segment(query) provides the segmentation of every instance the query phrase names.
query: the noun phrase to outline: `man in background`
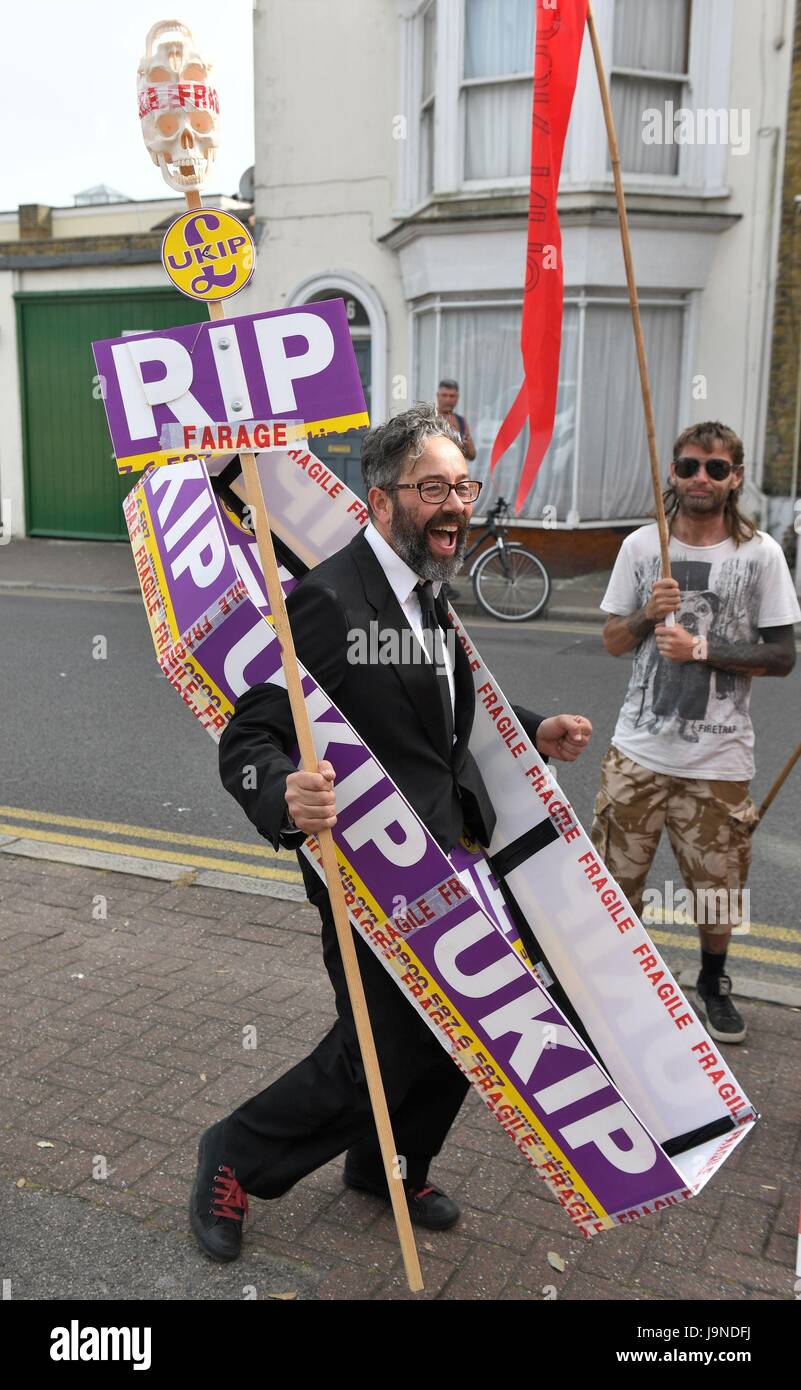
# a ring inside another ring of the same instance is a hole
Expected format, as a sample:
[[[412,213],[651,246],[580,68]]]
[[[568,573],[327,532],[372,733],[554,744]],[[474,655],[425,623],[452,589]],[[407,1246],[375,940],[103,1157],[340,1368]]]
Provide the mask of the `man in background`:
[[[591,834],[593,843],[639,915],[647,876],[665,825],[686,886],[692,895],[702,951],[696,998],[713,1039],[738,1044],[746,1037],[746,1024],[731,999],[731,980],[724,970],[732,928],[741,922],[741,897],[750,865],[751,833],[757,815],[748,790],[754,771],[754,733],[749,711],[751,679],[758,675],[787,676],[796,664],[793,625],[801,616],[786,560],[779,545],[744,516],[738,506],[744,475],[743,445],[733,430],[716,421],[685,429],[675,443],[665,501],[672,579],[662,578],[657,525],[640,527],[623,541],[601,607],[608,615],[602,641],[613,656],[634,652],[633,670],[610,748],[604,759]],[[676,614],[675,626],[665,624],[669,613]]]
[[[459,386],[457,380],[445,378],[440,381],[437,396],[437,411],[445,419],[447,424],[460,436],[464,451],[464,455],[467,461],[473,461],[476,457],[476,448],[468,425],[465,417],[455,412],[459,397]]]

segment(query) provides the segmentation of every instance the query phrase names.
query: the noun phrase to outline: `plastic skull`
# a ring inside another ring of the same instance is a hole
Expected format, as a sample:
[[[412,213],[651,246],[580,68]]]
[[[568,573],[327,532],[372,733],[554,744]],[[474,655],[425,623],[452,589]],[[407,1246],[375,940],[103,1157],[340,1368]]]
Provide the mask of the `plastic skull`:
[[[206,180],[218,146],[219,103],[216,91],[210,84],[211,66],[198,55],[191,29],[172,19],[155,24],[147,34],[145,55],[140,62],[137,75],[139,111],[145,144],[168,185],[179,192],[199,188]]]

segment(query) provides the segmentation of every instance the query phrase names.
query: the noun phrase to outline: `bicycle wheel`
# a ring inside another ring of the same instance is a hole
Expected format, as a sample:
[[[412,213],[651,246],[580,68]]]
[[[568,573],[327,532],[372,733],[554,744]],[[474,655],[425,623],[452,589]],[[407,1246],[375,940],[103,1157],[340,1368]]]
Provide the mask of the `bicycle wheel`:
[[[539,559],[521,543],[504,544],[503,552],[496,546],[485,553],[479,560],[473,575],[474,590],[479,603],[491,616],[504,621],[521,621],[533,619],[545,610],[550,594],[551,583],[549,574]]]

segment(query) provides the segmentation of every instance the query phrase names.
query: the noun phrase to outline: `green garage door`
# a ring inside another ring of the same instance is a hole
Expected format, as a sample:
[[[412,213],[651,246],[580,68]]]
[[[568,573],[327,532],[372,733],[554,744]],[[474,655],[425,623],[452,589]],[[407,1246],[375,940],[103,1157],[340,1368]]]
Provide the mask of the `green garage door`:
[[[207,308],[166,287],[139,290],[20,293],[16,297],[22,408],[27,526],[29,535],[113,540],[127,538],[120,502],[135,483],[136,475],[118,476],[102,401],[98,397],[91,341],[122,336],[125,332],[153,330],[207,319]]]

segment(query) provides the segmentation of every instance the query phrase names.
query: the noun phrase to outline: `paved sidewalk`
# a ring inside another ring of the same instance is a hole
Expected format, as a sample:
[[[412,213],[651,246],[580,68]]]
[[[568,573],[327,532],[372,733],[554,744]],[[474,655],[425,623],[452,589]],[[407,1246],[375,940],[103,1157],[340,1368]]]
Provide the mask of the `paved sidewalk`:
[[[407,1297],[390,1214],[371,1199],[342,1189],[340,1160],[325,1167],[274,1204],[256,1201],[242,1261],[218,1268],[205,1260],[188,1234],[186,1213],[198,1132],[301,1058],[332,1021],[331,994],[320,957],[317,914],[294,903],[7,855],[0,857],[0,1224],[6,1233],[0,1270],[13,1298],[243,1298],[392,1299]],[[635,1225],[584,1242],[472,1092],[437,1164],[434,1176],[462,1205],[462,1220],[450,1233],[417,1233],[427,1292],[417,1298],[487,1299],[592,1299],[791,1300],[801,1166],[801,1011],[749,1003],[750,1043],[732,1052],[735,1070],[764,1119],[698,1199]]]
[[[0,547],[0,592],[22,588],[29,588],[139,594],[139,587],[130,545],[126,542],[75,541],[39,538],[15,539]]]
[[[27,539],[14,541],[0,548],[0,594],[25,588],[90,593],[139,594],[139,589],[130,547],[126,542],[104,542]],[[567,579],[555,579],[546,620],[603,621],[598,606],[606,587],[609,572],[598,572]],[[457,603],[459,611],[466,616],[476,614],[491,622],[472,600],[471,586],[463,578],[460,587],[464,598]]]

